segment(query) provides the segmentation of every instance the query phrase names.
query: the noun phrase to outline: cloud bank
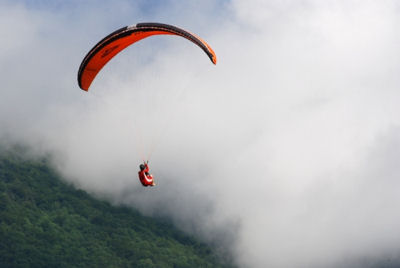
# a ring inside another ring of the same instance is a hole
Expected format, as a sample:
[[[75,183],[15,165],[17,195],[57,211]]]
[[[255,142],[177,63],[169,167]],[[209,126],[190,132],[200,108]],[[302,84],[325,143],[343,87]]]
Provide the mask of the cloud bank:
[[[399,202],[400,112],[398,32],[400,5],[395,1],[232,1],[177,2],[119,1],[57,2],[40,1],[34,5],[21,1],[0,1],[0,32],[3,39],[0,52],[1,89],[0,94],[0,133],[3,141],[27,143],[39,152],[51,152],[55,158],[55,165],[65,178],[88,191],[117,203],[130,204],[148,215],[167,216],[183,229],[201,236],[207,241],[218,243],[231,252],[240,267],[363,267],[399,263],[400,215],[396,206]],[[197,47],[179,38],[149,38],[113,59],[95,80],[89,93],[80,90],[75,80],[80,62],[90,48],[101,38],[117,28],[143,21],[158,21],[177,25],[196,33],[209,42],[220,60],[214,67]],[[158,184],[155,189],[143,189],[138,183],[136,174],[139,163],[148,156]]]

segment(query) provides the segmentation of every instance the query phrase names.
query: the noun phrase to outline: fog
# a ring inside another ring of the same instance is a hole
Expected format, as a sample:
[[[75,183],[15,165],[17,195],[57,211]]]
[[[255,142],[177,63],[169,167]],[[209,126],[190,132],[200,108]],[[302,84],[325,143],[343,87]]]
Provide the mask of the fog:
[[[0,135],[2,143],[22,143],[28,145],[39,155],[51,154],[54,166],[66,180],[98,197],[139,209],[145,215],[167,217],[183,230],[222,247],[229,252],[240,267],[366,267],[381,264],[389,265],[399,263],[400,241],[400,214],[397,207],[400,200],[400,105],[399,47],[400,5],[395,1],[282,1],[242,0],[220,1],[165,1],[86,1],[39,1],[33,5],[28,1],[2,1],[0,5],[0,68],[1,78],[0,101]],[[80,62],[93,45],[110,32],[124,26],[147,21],[153,21],[177,25],[199,35],[212,46],[219,59],[215,67],[199,48],[182,38],[166,36],[145,39],[118,55],[101,71],[87,93],[78,88],[76,77]],[[141,187],[137,178],[138,165],[147,158],[158,185],[150,189]]]

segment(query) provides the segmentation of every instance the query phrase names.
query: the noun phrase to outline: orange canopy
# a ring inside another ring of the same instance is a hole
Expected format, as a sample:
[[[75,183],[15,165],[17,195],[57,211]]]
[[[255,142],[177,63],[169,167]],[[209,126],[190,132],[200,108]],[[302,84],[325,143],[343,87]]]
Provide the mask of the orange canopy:
[[[208,56],[213,63],[216,64],[217,60],[215,53],[209,45],[202,39],[180,28],[171,25],[156,23],[141,23],[131,26],[127,26],[115,31],[103,39],[92,48],[83,60],[80,66],[78,74],[78,83],[81,89],[88,91],[89,87],[96,76],[105,65],[116,55],[121,51],[130,45],[140,40],[153,35],[160,35],[164,34],[181,36],[191,41],[200,47]]]

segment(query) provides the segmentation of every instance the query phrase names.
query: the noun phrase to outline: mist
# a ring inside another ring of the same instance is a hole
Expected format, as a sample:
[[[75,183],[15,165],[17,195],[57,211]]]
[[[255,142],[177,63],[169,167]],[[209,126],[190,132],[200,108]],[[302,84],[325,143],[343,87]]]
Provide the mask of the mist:
[[[34,5],[24,1],[4,1],[0,2],[0,67],[1,79],[0,102],[0,141],[4,144],[20,143],[28,145],[39,155],[51,154],[54,166],[66,180],[98,197],[139,209],[144,215],[167,217],[183,230],[226,249],[240,267],[370,267],[383,263],[387,265],[399,263],[400,241],[400,215],[397,206],[400,200],[400,132],[399,51],[400,5],[395,1],[268,1],[254,0],[165,2],[153,1],[68,1],[39,1]],[[154,21],[176,25],[199,35],[212,46],[219,59],[214,67],[199,48],[179,37],[152,37],[139,42],[117,56],[101,71],[87,93],[78,88],[76,77],[80,62],[93,45],[109,33],[121,27],[145,21]],[[137,178],[138,165],[147,158],[158,185],[150,189],[142,188]]]

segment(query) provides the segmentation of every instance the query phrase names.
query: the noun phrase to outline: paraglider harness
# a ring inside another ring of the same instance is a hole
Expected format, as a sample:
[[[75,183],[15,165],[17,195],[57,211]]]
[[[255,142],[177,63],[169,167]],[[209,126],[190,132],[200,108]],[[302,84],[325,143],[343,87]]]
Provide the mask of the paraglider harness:
[[[140,171],[138,173],[140,182],[141,182],[143,186],[147,187],[148,186],[155,186],[155,184],[153,180],[153,176],[149,173],[148,161],[146,162],[145,162],[138,167],[140,167]]]

